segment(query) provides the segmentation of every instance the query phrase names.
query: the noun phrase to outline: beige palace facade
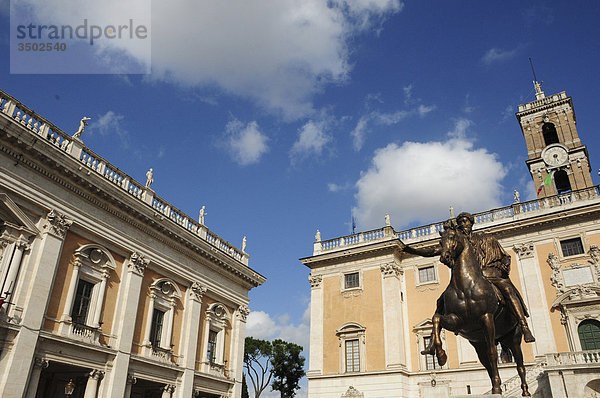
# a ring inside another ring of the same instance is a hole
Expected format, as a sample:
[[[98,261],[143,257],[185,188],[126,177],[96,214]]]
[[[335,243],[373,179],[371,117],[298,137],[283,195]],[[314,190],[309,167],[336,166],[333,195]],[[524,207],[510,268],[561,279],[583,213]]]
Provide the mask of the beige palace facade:
[[[0,308],[0,397],[65,397],[65,388],[73,388],[72,397],[127,397],[189,398],[240,397],[245,326],[248,313],[248,291],[264,282],[265,278],[248,267],[249,254],[238,249],[157,195],[148,184],[140,184],[85,146],[77,133],[71,136],[6,93],[0,91],[0,275],[2,304]]]
[[[383,228],[322,241],[318,231],[312,256],[300,259],[310,270],[311,302],[309,398],[453,397],[487,393],[491,388],[489,379],[469,342],[445,330],[442,337],[449,359],[442,368],[432,356],[419,354],[428,342],[436,301],[449,283],[449,270],[438,259],[412,256],[402,252],[397,239],[416,247],[428,247],[438,243],[442,222],[402,231],[395,231],[386,215]],[[528,153],[527,165],[537,187],[550,172],[554,183],[545,186],[536,200],[525,202],[516,201],[509,206],[475,214],[475,230],[494,234],[512,259],[510,278],[521,293],[530,311],[529,324],[537,340],[532,344],[523,344],[530,393],[539,398],[600,397],[600,209],[600,191],[592,183],[587,149],[581,142],[577,131],[572,100],[563,92],[547,97],[536,84],[536,100],[519,106],[517,117],[522,129]],[[520,396],[520,384],[514,364],[508,355],[504,355],[499,366],[505,396]]]

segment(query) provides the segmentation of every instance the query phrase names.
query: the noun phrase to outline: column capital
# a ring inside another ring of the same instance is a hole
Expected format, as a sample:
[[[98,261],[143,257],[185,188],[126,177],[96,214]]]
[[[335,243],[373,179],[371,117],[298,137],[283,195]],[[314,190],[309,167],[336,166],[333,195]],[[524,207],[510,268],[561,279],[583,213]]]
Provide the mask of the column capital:
[[[527,242],[529,243],[518,244],[514,246],[513,245],[513,250],[518,256],[520,260],[521,260],[534,257],[534,253],[535,249],[534,246],[532,242]]]
[[[128,374],[127,376],[126,383],[132,385],[137,383],[137,378],[131,374]]]
[[[133,252],[130,257],[128,265],[129,271],[134,273],[140,276],[143,276],[146,268],[150,260],[146,258],[142,255],[137,252]]]
[[[189,291],[190,297],[190,298],[196,301],[201,302],[202,298],[207,291],[208,289],[200,284],[200,283],[196,281],[191,284]]]
[[[31,246],[31,245],[28,240],[22,237],[21,237],[15,241],[15,244],[17,248],[22,250],[24,252],[30,250]]]
[[[403,274],[403,270],[397,265],[395,263],[391,262],[392,263],[387,263],[380,266],[381,273],[383,278],[394,277],[398,277],[398,276]]]
[[[308,277],[309,283],[310,281],[311,288],[319,288],[321,287],[322,279],[322,275],[314,275],[310,274]]]
[[[175,390],[176,386],[171,384],[167,384],[161,389],[165,392],[169,393],[173,393]]]
[[[236,312],[236,314],[237,318],[241,320],[242,322],[246,322],[247,320],[247,316],[249,315],[250,311],[249,307],[247,305],[243,304],[239,306]]]
[[[104,376],[105,372],[103,371],[98,370],[94,369],[88,373],[88,377],[97,380],[101,380]]]
[[[47,232],[52,234],[61,239],[65,237],[67,231],[70,227],[72,225],[73,221],[68,218],[64,215],[53,209],[46,216],[47,223],[44,228],[47,229]]]
[[[39,368],[44,369],[48,368],[49,364],[49,361],[43,358],[37,357],[36,357],[34,361],[34,366]]]

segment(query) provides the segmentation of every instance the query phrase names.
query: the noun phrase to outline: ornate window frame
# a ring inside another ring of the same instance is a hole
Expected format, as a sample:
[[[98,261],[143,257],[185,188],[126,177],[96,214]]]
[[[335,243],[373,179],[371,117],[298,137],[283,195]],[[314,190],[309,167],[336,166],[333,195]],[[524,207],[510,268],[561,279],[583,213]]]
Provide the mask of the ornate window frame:
[[[561,236],[555,237],[554,244],[560,260],[571,261],[578,259],[587,257],[589,251],[591,247],[587,238],[583,232],[578,234],[572,234]],[[575,255],[569,256],[565,256],[563,253],[561,242],[575,238],[579,238],[581,241],[583,249],[583,253]]]
[[[436,284],[440,284],[439,271],[439,262],[432,262],[434,263],[429,263],[415,266],[415,286],[417,287]],[[434,279],[429,281],[421,282],[420,279],[420,270],[422,269],[429,268],[432,267],[434,272]]]
[[[348,271],[342,272],[340,276],[340,293],[353,292],[361,292],[363,289],[363,273],[362,269],[353,269]],[[359,282],[358,286],[346,288],[346,276],[357,273]]]
[[[565,328],[571,351],[582,351],[578,333],[578,328],[581,322],[588,319],[600,319],[600,248],[596,245],[591,245],[588,251],[584,255],[568,257],[564,260],[553,253],[549,253],[547,260],[548,265],[552,268],[551,283],[556,289],[556,298],[550,307],[561,311],[561,323]],[[565,263],[569,260],[581,260],[581,256],[588,257],[588,261]]]
[[[225,337],[226,329],[231,327],[232,314],[225,304],[219,302],[215,302],[208,307],[205,313],[205,320],[203,344],[202,365],[204,371],[208,373],[214,373],[220,375],[224,375],[226,360],[224,356],[225,348]],[[214,358],[212,362],[208,359],[209,331],[217,332]]]
[[[177,284],[172,280],[168,278],[161,278],[154,281],[150,286],[150,302],[148,311],[146,315],[145,335],[143,344],[145,355],[165,362],[170,362],[173,353],[171,342],[175,308],[177,301],[181,299],[182,295],[181,291]],[[152,327],[154,309],[158,309],[164,313],[160,342],[159,346],[153,346],[150,340],[150,334]]]
[[[366,371],[366,360],[367,356],[366,347],[366,328],[360,324],[355,322],[346,322],[336,330],[336,336],[338,337],[339,345],[339,366],[340,374],[347,374],[358,373],[353,371],[348,372],[346,369],[346,342],[352,340],[358,340],[359,346],[359,372],[361,373]]]
[[[73,271],[69,285],[68,292],[61,320],[60,332],[64,335],[81,340],[90,342],[97,343],[101,330],[102,325],[101,318],[107,282],[110,275],[116,268],[116,263],[111,253],[103,246],[96,244],[87,244],[76,249],[74,253]],[[87,314],[85,323],[74,323],[72,319],[72,313],[75,302],[75,293],[81,279],[94,285]]]

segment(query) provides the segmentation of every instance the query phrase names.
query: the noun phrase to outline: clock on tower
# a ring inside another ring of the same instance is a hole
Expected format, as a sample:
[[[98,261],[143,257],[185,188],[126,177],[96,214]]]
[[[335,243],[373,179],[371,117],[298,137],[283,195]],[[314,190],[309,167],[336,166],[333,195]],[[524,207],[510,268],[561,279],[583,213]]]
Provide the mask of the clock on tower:
[[[534,85],[536,92],[536,100],[520,105],[516,116],[520,124],[526,143],[528,154],[527,164],[536,187],[541,186],[542,182],[550,172],[553,176],[553,185],[544,185],[538,196],[541,198],[572,191],[593,187],[590,171],[589,157],[586,146],[581,143],[576,127],[576,120],[573,105],[572,98],[567,96],[565,91],[549,96],[542,91],[540,82],[534,81]]]

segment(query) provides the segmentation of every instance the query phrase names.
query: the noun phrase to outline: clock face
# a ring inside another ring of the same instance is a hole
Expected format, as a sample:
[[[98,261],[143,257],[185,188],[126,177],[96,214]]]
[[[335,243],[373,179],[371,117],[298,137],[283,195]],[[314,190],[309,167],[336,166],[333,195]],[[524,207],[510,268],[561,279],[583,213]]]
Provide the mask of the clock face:
[[[557,146],[550,146],[546,148],[543,152],[542,157],[546,164],[550,166],[555,167],[560,166],[566,163],[568,159],[568,153],[563,146],[555,145]]]

